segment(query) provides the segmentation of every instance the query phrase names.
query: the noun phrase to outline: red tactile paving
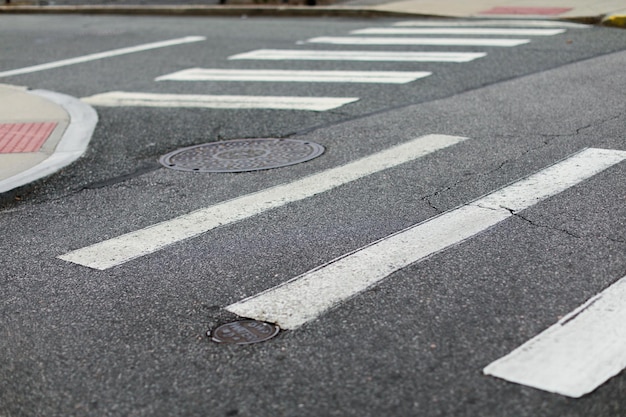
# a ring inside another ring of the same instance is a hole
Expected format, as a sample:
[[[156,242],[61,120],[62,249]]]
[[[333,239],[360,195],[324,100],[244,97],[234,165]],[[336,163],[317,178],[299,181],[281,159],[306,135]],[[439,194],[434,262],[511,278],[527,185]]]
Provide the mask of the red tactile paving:
[[[57,125],[57,122],[35,122],[33,123],[0,123],[0,154],[5,153],[16,153],[37,152],[48,138]]]
[[[486,11],[480,12],[480,14],[514,15],[558,15],[572,10],[572,8],[543,7],[517,7],[514,6],[510,7],[495,7],[491,9]]]

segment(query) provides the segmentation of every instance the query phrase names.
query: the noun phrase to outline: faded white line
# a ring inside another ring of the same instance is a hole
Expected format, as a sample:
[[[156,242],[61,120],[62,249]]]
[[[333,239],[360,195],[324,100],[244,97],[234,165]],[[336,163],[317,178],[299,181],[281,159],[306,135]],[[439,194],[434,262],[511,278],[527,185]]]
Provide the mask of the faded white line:
[[[376,51],[331,51],[309,50],[287,50],[262,49],[230,56],[229,60],[321,60],[344,61],[379,61],[402,62],[453,62],[458,63],[465,62],[469,62],[487,55],[486,53],[480,52],[398,52]]]
[[[155,81],[248,81],[271,82],[330,82],[353,83],[380,83],[403,84],[431,75],[431,72],[383,71],[322,71],[300,70],[269,70],[213,69],[193,68],[158,77]]]
[[[481,20],[459,21],[444,20],[434,21],[428,20],[406,21],[396,23],[392,26],[401,27],[479,27],[483,26],[488,27],[495,27],[500,26],[507,27],[511,26],[518,27],[538,27],[577,28],[586,29],[590,27],[589,25],[575,23],[562,21],[536,20],[515,19],[510,20]]]
[[[357,30],[350,32],[351,34],[382,35],[480,35],[519,36],[552,36],[558,34],[564,33],[567,29],[531,29],[509,28],[399,28],[370,28]]]
[[[416,37],[412,38],[402,37],[318,37],[307,40],[308,43],[315,43],[345,45],[406,45],[404,46],[417,45],[448,46],[482,46],[505,47],[512,47],[528,43],[531,40],[525,39],[460,38],[422,38]]]
[[[154,252],[174,243],[199,235],[217,227],[245,219],[272,209],[319,194],[369,175],[419,158],[428,154],[466,140],[466,138],[442,135],[427,135],[353,162],[312,175],[299,180],[240,197],[206,208],[130,233],[61,255],[60,259],[96,269],[104,270],[131,260]]]
[[[323,97],[266,96],[203,95],[171,94],[166,94],[131,92],[117,92],[103,93],[81,99],[85,102],[94,106],[115,107],[177,107],[223,109],[264,109],[287,110],[328,111],[356,101],[359,98]]]
[[[578,398],[593,391],[608,380],[626,368],[626,277],[624,277],[563,318],[558,322],[509,354],[487,366],[483,373],[512,382],[571,397]]]
[[[207,39],[202,36],[188,36],[186,37],[134,46],[112,50],[104,52],[91,54],[73,58],[33,66],[1,72],[0,77],[5,77],[19,75],[72,65],[97,60],[149,50],[182,44],[203,41]]]
[[[598,149],[587,149],[565,160],[463,207],[448,212],[383,239],[337,259],[293,279],[283,284],[228,306],[227,310],[240,316],[275,323],[284,329],[295,329],[317,317],[346,299],[359,293],[398,270],[463,241],[510,217],[512,213],[524,209],[566,189],[625,159],[626,152]]]

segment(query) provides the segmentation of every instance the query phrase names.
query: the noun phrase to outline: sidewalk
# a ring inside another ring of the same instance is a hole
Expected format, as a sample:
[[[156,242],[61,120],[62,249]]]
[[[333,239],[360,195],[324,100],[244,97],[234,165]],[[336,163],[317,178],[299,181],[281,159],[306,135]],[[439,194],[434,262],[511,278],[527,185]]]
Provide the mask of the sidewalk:
[[[207,16],[248,15],[343,17],[353,16],[364,17],[371,16],[469,18],[493,19],[510,18],[558,19],[626,28],[626,3],[622,0],[552,0],[547,3],[543,0],[401,0],[317,0],[316,6],[305,6],[307,0],[256,0],[226,0],[226,5],[220,5],[218,0],[11,0],[9,4],[0,5],[0,15],[18,13],[80,13],[154,15],[203,15]],[[97,121],[97,114],[91,107],[75,98],[44,90],[29,91],[25,88],[0,84],[0,195],[53,173],[76,160],[85,152]]]
[[[68,165],[80,157],[86,150],[97,121],[97,114],[91,107],[70,96],[43,90],[30,91],[23,87],[0,84],[0,194],[4,193],[49,175]]]
[[[540,0],[342,0],[0,0],[0,15],[4,13],[96,13],[101,14],[170,15],[236,15],[323,16],[406,16],[468,18],[480,17],[485,18],[525,18],[564,19],[593,24],[603,24],[626,28],[626,3],[622,0],[552,0],[548,2]],[[315,6],[306,5],[314,2]],[[220,6],[220,1],[226,3]]]

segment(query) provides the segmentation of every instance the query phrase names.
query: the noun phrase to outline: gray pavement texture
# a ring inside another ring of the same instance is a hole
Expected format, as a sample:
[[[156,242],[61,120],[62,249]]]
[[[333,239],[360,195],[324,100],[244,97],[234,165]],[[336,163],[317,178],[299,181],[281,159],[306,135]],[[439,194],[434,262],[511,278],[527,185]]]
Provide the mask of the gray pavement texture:
[[[159,169],[118,186],[86,190],[90,198],[69,197],[52,202],[44,216],[34,216],[27,231],[19,223],[34,208],[5,213],[7,231],[35,244],[19,258],[36,257],[44,261],[24,264],[16,259],[5,264],[6,306],[11,309],[0,344],[6,354],[2,371],[21,383],[1,386],[0,403],[11,404],[9,415],[30,415],[245,416],[498,416],[620,416],[624,386],[598,390],[592,399],[575,401],[483,377],[477,370],[551,324],[548,319],[577,305],[609,284],[609,278],[622,272],[624,204],[612,195],[625,192],[623,163],[586,185],[587,204],[577,205],[578,189],[569,190],[559,202],[547,202],[459,248],[460,258],[443,266],[438,256],[398,272],[390,280],[307,326],[306,331],[285,332],[269,343],[243,347],[225,347],[207,343],[204,333],[226,318],[217,313],[220,304],[257,291],[285,279],[296,261],[310,267],[341,254],[326,241],[342,237],[356,249],[372,237],[358,232],[365,230],[382,236],[421,219],[386,216],[370,210],[406,205],[420,208],[409,212],[425,218],[517,179],[525,173],[524,161],[539,169],[586,146],[623,149],[623,95],[615,95],[615,85],[625,84],[623,51],[439,100],[315,130],[305,138],[334,146],[333,160],[367,154],[388,146],[377,139],[384,135],[400,142],[408,136],[438,131],[469,136],[472,142],[447,151],[416,166],[399,167],[374,178],[374,187],[394,180],[404,184],[404,193],[387,202],[384,194],[369,193],[369,210],[336,210],[321,199],[272,214],[167,250],[170,262],[153,260],[86,276],[79,267],[53,261],[54,256],[89,239],[78,231],[70,243],[57,240],[77,223],[89,223],[103,237],[119,217],[129,217],[130,227],[140,226],[154,184],[175,183],[179,173]],[[182,195],[191,192],[206,199],[221,198],[208,190],[237,193],[251,185],[241,176],[224,176],[212,184],[180,181],[154,208],[165,217],[190,209]],[[586,278],[572,284],[570,275],[543,279],[554,263],[569,263]],[[137,202],[106,218],[89,218],[95,207],[124,200]],[[349,186],[341,198],[327,198],[350,208],[365,197],[357,182]],[[245,254],[274,275],[259,278],[248,263],[236,261]],[[320,159],[294,167],[300,175],[330,161]],[[242,294],[228,294],[224,282],[239,276]],[[589,229],[587,219],[605,215],[606,230]],[[261,188],[282,181],[278,172],[262,178]],[[556,220],[542,217],[545,208],[565,214]],[[533,91],[547,90],[548,102],[537,103]],[[380,294],[403,300],[380,307]],[[548,310],[531,309],[523,319],[519,313],[529,303]],[[502,154],[486,152],[496,144],[507,143]],[[470,160],[475,171],[468,174],[458,160]],[[437,173],[445,170],[459,181],[449,183]],[[588,266],[598,259],[606,260],[601,271]],[[502,277],[498,283],[484,281],[485,274]],[[274,264],[267,253],[280,254],[283,261]],[[561,304],[543,302],[558,293]],[[415,195],[430,194],[430,199],[416,202]],[[206,258],[202,266],[185,260]],[[587,111],[591,108],[602,109],[603,116]],[[302,237],[298,230],[320,235]],[[489,238],[499,242],[486,250]],[[305,215],[312,210],[319,214],[313,218]],[[291,234],[288,242],[278,237]],[[350,362],[347,372],[340,364]],[[485,257],[499,260],[487,264]],[[329,231],[329,225],[344,225]]]
[[[129,13],[133,14],[152,13],[179,15],[183,13],[215,14],[219,15],[229,10],[228,6],[215,6],[220,1],[210,0],[83,0],[17,1],[5,1],[5,6],[0,6],[0,13],[45,13],[49,12],[64,13],[76,12],[85,13]],[[463,17],[492,16],[484,13],[496,7],[504,7],[511,6],[510,2],[503,0],[482,0],[469,3],[460,0],[441,2],[422,0],[406,0],[402,1],[384,0],[329,0],[325,2],[320,1],[317,6],[309,6],[304,8],[306,15],[328,16],[350,14],[385,13],[430,16]],[[621,0],[558,0],[551,3],[552,7],[560,6],[570,10],[550,17],[600,23],[626,28],[626,8]],[[0,184],[4,182],[4,186],[0,188],[0,194],[29,182],[29,172],[34,172],[30,177],[31,182],[44,176],[44,170],[33,170],[36,158],[15,154],[2,154],[4,164],[13,168],[0,171]],[[265,14],[275,12],[279,14],[289,14],[289,9],[300,14],[303,9],[281,1],[272,3],[264,0],[230,0],[231,3],[248,6],[248,9],[229,9],[235,13],[254,13],[256,8]],[[32,95],[26,91],[18,92],[6,86],[0,88],[0,101],[5,107],[12,105],[13,100],[26,99]],[[37,119],[40,115],[40,106],[23,106],[19,119]],[[530,2],[523,4],[527,6],[543,6],[542,2]],[[92,6],[105,6],[107,9],[88,9]],[[93,130],[83,129],[84,134],[90,135]],[[80,140],[88,144],[89,137],[85,137]],[[6,116],[2,121],[8,123],[12,121]],[[55,106],[54,101],[49,100],[48,106]],[[20,176],[19,181],[11,178],[16,175]],[[53,151],[47,156],[54,157],[54,146]],[[68,122],[71,126],[74,121],[70,118]],[[196,7],[192,11],[185,7]],[[162,7],[155,12],[154,7]],[[530,17],[524,15],[515,17]],[[131,9],[124,8],[137,6]]]
[[[3,264],[3,324],[0,328],[0,374],[13,376],[0,384],[0,403],[6,416],[352,416],[436,416],[553,417],[622,416],[625,385],[623,376],[580,402],[481,376],[480,369],[552,324],[558,315],[577,306],[610,284],[612,277],[623,275],[626,208],[619,196],[626,195],[624,163],[553,200],[548,200],[456,249],[456,258],[441,263],[442,254],[395,273],[390,279],[308,325],[303,331],[284,332],[268,343],[244,347],[218,346],[207,341],[206,331],[230,319],[221,306],[285,281],[296,270],[306,270],[389,234],[471,200],[589,146],[623,150],[625,52],[571,59],[581,61],[563,66],[557,56],[571,54],[553,39],[552,69],[500,78],[496,84],[475,80],[476,86],[452,97],[453,85],[419,103],[302,131],[298,137],[321,143],[334,151],[308,163],[254,177],[243,174],[191,180],[171,170],[155,169],[154,155],[166,149],[141,149],[147,165],[135,167],[134,174],[98,183],[100,172],[92,173],[94,182],[79,192],[3,210],[3,233],[12,238],[0,241]],[[111,237],[205,206],[341,164],[432,131],[469,137],[470,141],[417,164],[401,166],[333,192],[172,247],[160,254],[107,271],[90,271],[55,259],[57,255],[93,242],[94,237]],[[134,161],[125,161],[125,134],[158,134],[119,109],[99,109],[103,120],[97,142],[88,151],[128,168]],[[56,176],[52,187],[72,187],[71,172]],[[191,114],[170,124],[198,124],[201,120]],[[90,81],[88,71],[73,78],[77,86]],[[618,50],[622,38],[602,38]],[[89,172],[88,157],[76,163]],[[44,88],[52,89],[56,80],[50,75]],[[397,184],[398,193],[386,192],[388,184]],[[252,123],[251,132],[271,128]],[[585,42],[583,35],[571,35],[572,42]],[[101,212],[105,206],[115,206],[117,211]],[[554,269],[576,272],[553,275]],[[159,112],[145,112],[145,121]],[[92,235],[77,225],[89,225]],[[520,52],[509,59],[526,59]]]

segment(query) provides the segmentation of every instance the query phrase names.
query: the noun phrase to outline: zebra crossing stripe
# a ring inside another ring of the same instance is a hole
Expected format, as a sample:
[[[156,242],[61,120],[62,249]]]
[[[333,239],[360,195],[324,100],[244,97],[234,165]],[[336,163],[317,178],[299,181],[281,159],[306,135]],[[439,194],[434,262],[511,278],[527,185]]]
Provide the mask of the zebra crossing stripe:
[[[436,46],[481,46],[504,47],[513,47],[531,42],[527,39],[473,38],[427,38],[415,37],[411,38],[403,37],[354,37],[315,37],[305,42],[312,43],[344,45],[400,45],[409,46],[413,45]]]
[[[112,107],[174,107],[197,108],[226,109],[264,109],[287,110],[328,111],[356,101],[360,98],[316,97],[255,96],[225,95],[202,95],[168,94],[129,92],[108,92],[88,97],[82,98],[82,101],[95,106]]]
[[[458,21],[442,20],[436,21],[426,20],[422,20],[398,22],[392,25],[398,27],[496,27],[500,26],[507,27],[533,27],[548,28],[552,27],[563,28],[575,28],[586,29],[590,27],[589,25],[577,23],[561,21],[539,20],[514,19],[510,20],[497,20],[478,20]]]
[[[399,28],[370,28],[357,30],[350,32],[351,34],[380,35],[488,35],[511,36],[552,36],[558,34],[564,33],[567,29],[545,29],[495,28]]]
[[[618,281],[557,322],[557,323],[502,358],[490,364],[483,370],[484,374],[500,378],[512,382],[567,396],[577,398],[589,393],[626,368],[626,287],[626,276]]]
[[[353,83],[378,83],[401,84],[408,83],[430,75],[430,72],[370,71],[321,71],[299,70],[262,70],[214,69],[192,68],[156,78],[156,81],[172,80],[177,81],[249,81],[272,82],[330,82]]]
[[[206,37],[200,36],[188,36],[186,37],[128,47],[97,53],[82,56],[28,67],[12,70],[0,72],[0,77],[5,77],[30,73],[51,69],[88,62],[101,59],[141,52],[148,50],[190,43],[198,42],[206,40]]]
[[[289,50],[262,49],[238,54],[229,57],[230,60],[321,60],[344,61],[384,61],[407,62],[452,62],[456,63],[469,62],[487,55],[486,53],[480,52],[404,52],[360,51],[331,51],[309,50]]]
[[[520,211],[564,190],[626,159],[626,152],[600,149],[587,149],[559,163],[473,202],[387,237],[305,273],[283,284],[228,306],[227,310],[242,317],[275,323],[284,329],[295,329],[317,317],[347,299],[361,292],[395,272],[409,265],[466,240]]]
[[[61,255],[60,259],[96,269],[104,270],[131,260],[157,251],[167,246],[186,239],[194,237],[218,227],[251,217],[257,214],[317,195],[358,179],[411,161],[466,140],[466,138],[446,135],[426,135],[367,157],[295,181],[243,196],[212,206],[111,239]]]

